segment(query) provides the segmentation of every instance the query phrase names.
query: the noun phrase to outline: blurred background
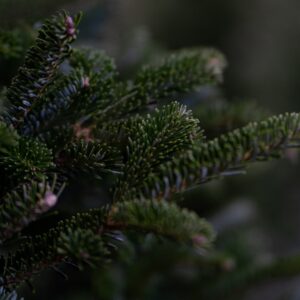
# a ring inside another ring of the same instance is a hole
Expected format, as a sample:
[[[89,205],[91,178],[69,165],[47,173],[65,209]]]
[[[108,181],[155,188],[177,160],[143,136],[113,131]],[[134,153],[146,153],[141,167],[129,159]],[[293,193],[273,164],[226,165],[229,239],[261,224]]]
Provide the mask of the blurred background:
[[[185,100],[201,115],[201,105],[211,99],[214,101],[224,99],[230,103],[238,103],[242,101],[254,101],[267,115],[288,111],[300,111],[300,0],[255,0],[249,1],[227,0],[159,0],[85,0],[81,1],[67,0],[0,0],[0,28],[22,27],[26,31],[31,25],[38,26],[39,22],[59,9],[64,8],[72,12],[83,11],[84,17],[81,24],[78,44],[103,49],[116,59],[122,78],[130,77],[141,64],[166,51],[187,47],[204,46],[216,47],[227,56],[228,64],[224,77],[223,85],[217,90],[206,90],[192,99]],[[187,192],[184,196],[184,205],[196,210],[201,215],[212,221],[218,233],[217,248],[236,256],[234,264],[258,261],[271,261],[274,257],[300,253],[300,186],[298,181],[300,170],[297,152],[288,152],[285,159],[250,167],[246,176],[227,178]],[[109,275],[105,276],[96,271],[71,276],[67,283],[62,279],[54,279],[51,274],[45,274],[40,281],[37,290],[45,285],[50,286],[49,290],[44,289],[42,294],[25,290],[28,299],[139,299],[137,295],[124,298],[124,289],[131,296],[130,284],[124,277],[128,273],[120,271],[120,266],[113,266],[109,271]],[[300,299],[300,278],[289,278],[281,280],[269,281],[250,288],[236,299]],[[165,279],[158,268],[150,277],[136,276],[135,285],[146,287],[140,299],[182,299],[179,292],[175,296],[161,289],[159,296],[147,291],[153,286],[157,287]],[[0,83],[6,85],[18,64],[7,59],[0,61]],[[141,272],[142,258],[138,258],[135,266],[125,267],[130,274]],[[259,112],[248,117],[251,120],[260,118]],[[189,293],[184,299],[198,299]],[[210,126],[200,119],[203,128]],[[179,275],[190,277],[194,274]],[[227,128],[220,128],[221,133]]]

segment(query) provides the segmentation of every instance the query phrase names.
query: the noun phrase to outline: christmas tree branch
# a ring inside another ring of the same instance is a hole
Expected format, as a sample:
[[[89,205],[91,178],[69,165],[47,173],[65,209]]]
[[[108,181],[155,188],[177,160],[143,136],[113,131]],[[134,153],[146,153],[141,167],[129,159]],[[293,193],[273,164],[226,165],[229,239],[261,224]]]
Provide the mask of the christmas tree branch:
[[[45,93],[47,86],[52,82],[59,67],[63,60],[70,55],[70,44],[75,40],[77,33],[77,26],[80,19],[80,15],[72,17],[63,12],[46,21],[39,31],[35,44],[27,53],[24,64],[19,70],[17,76],[13,79],[12,83],[7,92],[7,97],[10,103],[8,119],[15,127],[19,127],[27,113],[33,109],[37,102],[41,101]]]
[[[6,154],[14,147],[18,144],[19,135],[12,129],[8,127],[5,123],[0,121],[0,153],[6,153]]]
[[[199,128],[198,121],[192,117],[191,112],[186,107],[174,102],[157,111],[151,117],[150,115],[144,119],[137,119],[136,126],[132,126],[133,131],[129,133],[129,144],[127,150],[128,159],[123,170],[124,175],[118,182],[115,192],[115,196],[116,201],[127,199],[134,199],[131,195],[132,189],[136,189],[140,187],[151,172],[158,168],[161,163],[171,160],[174,155],[190,148],[194,142],[202,139],[202,134]]]
[[[181,209],[174,204],[165,202],[145,201],[137,201],[135,202],[120,202],[111,207],[105,207],[101,209],[95,209],[89,212],[76,214],[72,218],[61,221],[58,225],[42,235],[29,237],[23,242],[21,242],[17,250],[6,258],[6,267],[4,275],[4,285],[8,287],[12,287],[16,286],[47,268],[57,265],[75,257],[74,263],[91,265],[99,261],[103,262],[109,258],[111,239],[111,235],[107,235],[108,233],[118,231],[152,232],[160,236],[173,239],[180,242],[186,243],[190,243],[199,248],[205,248],[209,247],[214,238],[214,234],[209,224],[195,214]]]
[[[0,300],[24,300],[23,298],[19,298],[16,291],[6,291],[4,288],[0,287]]]
[[[45,178],[45,174],[49,171],[54,168],[52,153],[46,146],[46,145],[36,140],[23,138],[20,138],[17,144],[12,147],[9,152],[3,154],[0,158],[0,176],[2,185],[0,190],[3,192],[4,191],[19,185],[23,183],[29,182],[36,179],[38,180],[42,180]]]
[[[26,116],[21,132],[26,135],[38,135],[45,137],[46,133],[51,132],[53,126],[60,126],[62,132],[66,126],[71,127],[82,121],[85,122],[93,116],[98,114],[99,110],[106,107],[116,96],[114,92],[117,74],[116,68],[112,59],[100,52],[88,50],[81,50],[75,49],[71,59],[71,65],[73,68],[69,75],[62,75],[58,80],[54,82],[50,92],[46,95],[47,101]]]
[[[220,137],[199,145],[195,145],[192,150],[189,150],[167,162],[160,165],[157,172],[153,172],[145,179],[143,187],[140,191],[140,196],[159,198],[168,198],[175,192],[183,191],[187,188],[196,184],[204,183],[214,178],[236,174],[242,172],[247,164],[251,162],[262,161],[279,157],[288,148],[300,146],[299,139],[300,118],[298,113],[286,113],[288,114],[271,117],[265,121],[257,123],[252,123],[242,128],[220,136]]]
[[[123,165],[121,153],[117,149],[106,144],[100,142],[92,141],[87,142],[83,140],[79,140],[66,146],[64,150],[59,153],[59,157],[57,159],[57,163],[60,172],[61,172],[66,176],[77,176],[81,174],[85,174],[89,176],[93,175],[94,177],[98,177],[105,173],[120,174]]]
[[[120,98],[109,106],[104,110],[99,112],[98,119],[99,122],[114,120],[118,118],[124,117],[136,112],[140,109],[164,99],[171,98],[177,94],[189,92],[196,89],[200,86],[208,84],[215,84],[221,80],[223,69],[227,66],[224,58],[218,51],[211,49],[196,49],[190,50],[180,51],[171,55],[167,58],[154,65],[150,65],[143,68],[136,76],[133,81],[128,83],[126,88]]]
[[[51,186],[47,181],[39,182],[33,182],[29,184],[23,185],[18,189],[11,192],[4,196],[0,205],[0,244],[6,240],[11,238],[14,234],[19,232],[30,223],[38,218],[42,214],[46,212],[55,205],[62,190],[57,191],[56,183],[56,179],[55,177]]]

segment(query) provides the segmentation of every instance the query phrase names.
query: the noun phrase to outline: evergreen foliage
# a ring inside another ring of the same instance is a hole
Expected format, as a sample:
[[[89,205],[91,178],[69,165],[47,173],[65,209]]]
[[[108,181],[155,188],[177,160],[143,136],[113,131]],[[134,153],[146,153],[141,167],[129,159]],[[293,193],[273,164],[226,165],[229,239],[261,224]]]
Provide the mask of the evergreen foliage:
[[[184,105],[170,99],[197,90],[205,85],[216,85],[220,83],[226,62],[222,54],[213,49],[195,49],[178,51],[157,63],[142,68],[132,80],[122,81],[113,60],[101,51],[86,49],[72,49],[71,44],[76,38],[80,15],[72,16],[62,12],[46,21],[39,31],[34,46],[28,50],[23,64],[4,95],[8,102],[3,110],[0,126],[0,246],[2,287],[0,291],[0,299],[17,299],[14,289],[23,283],[33,281],[36,275],[47,269],[53,269],[59,272],[61,264],[71,264],[82,268],[90,266],[97,268],[105,266],[118,259],[132,235],[140,237],[158,236],[162,244],[171,242],[190,250],[184,253],[188,256],[192,252],[202,272],[200,285],[204,290],[207,280],[219,272],[224,259],[213,248],[215,234],[210,224],[195,213],[173,202],[174,196],[190,187],[224,176],[243,173],[249,162],[258,162],[280,157],[287,148],[299,148],[300,115],[296,113],[288,113],[249,124],[211,139],[207,138],[199,115],[200,120]],[[78,212],[70,216],[57,213],[59,221],[51,222],[37,232],[33,231],[63,197],[62,192],[65,186],[71,187],[85,178],[109,191],[108,201],[90,210]],[[241,110],[222,110],[213,122],[227,111],[230,120],[235,119]],[[168,258],[172,263],[184,255],[179,250]],[[12,45],[11,55],[18,52],[18,45]],[[155,103],[160,108],[150,110]],[[67,68],[61,67],[64,62]]]
[[[7,292],[2,288],[0,288],[0,299],[3,300],[15,300],[20,299],[22,298],[18,298],[16,293],[15,291],[13,292]]]
[[[19,123],[22,123],[24,117],[32,108],[38,100],[42,98],[46,88],[52,82],[58,68],[65,58],[67,58],[70,52],[70,44],[76,37],[76,28],[81,16],[77,16],[73,19],[65,14],[60,14],[47,21],[39,31],[36,43],[26,54],[24,65],[19,70],[17,76],[13,79],[12,83],[7,92],[7,97],[11,104],[9,111],[9,117],[12,123],[15,127],[19,127]]]
[[[23,34],[25,33],[19,30],[15,29],[10,31],[0,30],[0,51],[1,57],[6,59],[13,58],[18,58],[23,54],[24,50],[23,43],[24,45],[23,38]]]

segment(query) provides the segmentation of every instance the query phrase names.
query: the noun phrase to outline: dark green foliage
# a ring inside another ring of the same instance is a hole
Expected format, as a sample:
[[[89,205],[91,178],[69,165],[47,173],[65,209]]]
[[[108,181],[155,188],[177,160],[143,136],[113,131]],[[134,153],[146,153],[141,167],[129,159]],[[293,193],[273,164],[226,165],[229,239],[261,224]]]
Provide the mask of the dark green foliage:
[[[18,138],[19,138],[16,132],[7,126],[5,123],[1,122],[0,123],[0,152],[5,153],[7,153],[12,147],[16,146],[18,142]]]
[[[29,237],[21,242],[17,250],[6,258],[6,267],[4,277],[6,286],[16,286],[32,277],[45,269],[55,267],[64,262],[68,262],[68,256],[78,258],[78,247],[82,246],[84,251],[88,247],[92,246],[75,243],[76,239],[76,235],[80,235],[79,231],[92,230],[96,234],[102,228],[103,216],[105,209],[101,209],[90,213],[86,213],[78,214],[67,220],[59,222],[57,226],[53,228],[41,235],[37,235],[33,237]],[[97,238],[96,236],[94,239],[90,240],[93,244]],[[82,263],[86,262],[84,255],[82,258]],[[69,240],[72,240],[73,244],[69,244]],[[77,233],[73,232],[79,230]]]
[[[24,32],[16,29],[10,31],[0,30],[0,54],[1,58],[19,58],[24,52],[24,41],[23,43],[24,36]]]
[[[291,113],[290,114],[275,116],[258,123],[253,123],[207,142],[201,145],[197,145],[187,152],[160,166],[159,170],[148,175],[148,177],[144,182],[144,186],[140,194],[148,196],[168,198],[172,193],[181,191],[193,185],[206,182],[216,177],[242,173],[247,163],[251,162],[267,160],[271,158],[277,158],[283,153],[284,149],[292,147],[299,147],[299,133],[300,123],[299,114]]]
[[[120,203],[112,208],[108,223],[110,227],[122,227],[134,230],[142,230],[146,232],[152,232],[156,234],[168,237],[175,240],[193,244],[202,248],[208,247],[214,239],[214,234],[212,229],[209,224],[194,213],[180,208],[173,203],[169,203],[164,201],[131,201]]]
[[[1,80],[7,81],[12,76],[17,66],[19,66],[22,61],[23,63],[25,53],[32,43],[35,37],[35,30],[32,29],[31,26],[29,27],[24,24],[23,23],[20,27],[16,27],[7,29],[1,28],[0,31],[0,57],[1,69],[5,68],[8,75],[2,73]],[[10,70],[11,67],[14,70]],[[7,75],[9,78],[6,78]]]
[[[30,184],[23,185],[19,188],[9,193],[3,197],[0,207],[0,244],[7,239],[11,238],[14,234],[19,232],[31,222],[37,219],[42,214],[46,212],[54,206],[60,193],[55,194],[55,179],[51,187],[49,183],[44,181],[39,183],[35,182],[31,182]]]
[[[9,111],[9,118],[11,122],[15,127],[19,127],[27,113],[32,110],[37,101],[41,101],[47,87],[53,80],[59,66],[66,57],[70,56],[70,44],[76,37],[77,32],[76,27],[80,19],[79,15],[73,19],[65,13],[62,13],[45,22],[43,26],[39,31],[35,46],[30,49],[26,55],[24,64],[19,70],[18,74],[13,80],[12,84],[7,92],[7,97],[11,104]]]
[[[46,103],[32,111],[25,119],[24,125],[21,131],[27,135],[35,135],[39,134],[43,135],[51,130],[53,126],[60,126],[60,130],[64,130],[63,125],[67,124],[70,126],[81,120],[86,120],[110,103],[115,96],[114,91],[116,72],[115,67],[111,59],[101,53],[88,51],[82,51],[76,50],[72,57],[71,64],[74,69],[69,75],[63,76],[59,79],[52,91],[45,95],[48,99]],[[96,64],[94,68],[89,68],[92,63]],[[72,59],[77,62],[72,64]]]
[[[2,288],[0,288],[0,300],[18,300],[18,299],[22,300],[24,298],[18,298],[17,293],[15,291],[11,292],[7,292]]]
[[[195,90],[201,85],[214,84],[220,81],[222,72],[226,64],[223,56],[217,51],[210,49],[197,49],[188,51],[180,51],[164,59],[155,65],[144,67],[136,76],[132,82],[128,82],[125,91],[121,91],[121,97],[106,108],[104,112],[100,113],[99,120],[114,120],[123,116],[129,115],[148,105],[152,105],[163,99],[170,98],[177,94]]]
[[[71,57],[70,64],[74,69],[80,71],[83,75],[83,80],[85,84],[89,89],[90,99],[87,99],[84,109],[86,114],[91,115],[97,115],[99,111],[103,110],[113,102],[119,95],[117,94],[118,86],[117,82],[118,74],[114,60],[103,52],[90,49],[82,49],[80,50],[76,50]]]
[[[211,140],[204,136],[201,120],[207,125],[210,134],[213,123],[222,124],[224,130],[239,127],[250,119],[243,108],[226,106],[212,111],[205,109],[194,117],[186,106],[170,100],[199,89],[204,85],[214,85],[220,82],[226,64],[222,55],[213,49],[199,49],[178,51],[156,64],[142,68],[132,80],[120,81],[114,61],[100,51],[84,49],[71,50],[70,44],[75,40],[80,16],[72,18],[67,13],[61,13],[46,21],[40,30],[34,46],[28,51],[23,64],[4,96],[0,96],[1,105],[7,104],[0,126],[0,268],[4,287],[12,289],[32,280],[37,274],[51,268],[59,272],[62,264],[76,265],[81,269],[85,266],[99,267],[120,259],[127,253],[126,264],[138,253],[147,253],[157,263],[170,244],[181,247],[168,255],[162,265],[165,270],[171,270],[176,263],[191,264],[197,267],[199,294],[204,296],[207,283],[219,278],[222,286],[224,268],[229,268],[224,254],[218,255],[213,249],[214,233],[212,227],[195,213],[171,202],[174,194],[185,191],[189,187],[206,182],[214,178],[243,172],[249,162],[263,161],[281,156],[285,149],[299,147],[300,116],[296,113],[275,116],[258,123],[252,123]],[[87,203],[88,197],[81,197],[80,193],[68,195],[76,185],[87,181],[91,191],[98,189],[97,199]],[[0,299],[14,299],[15,295],[0,290]],[[53,215],[45,214],[55,206],[60,195],[61,205]],[[136,271],[143,271],[140,264],[131,271],[132,278],[138,278]],[[147,262],[145,269],[152,276],[154,267]],[[144,251],[149,240],[155,241],[148,250]],[[161,108],[151,111],[151,106],[158,103]],[[66,184],[66,196],[60,193]],[[135,295],[143,295],[142,289],[145,283]],[[86,211],[86,207],[94,208]]]
[[[77,121],[80,117],[79,115],[81,111],[80,108],[86,104],[86,102],[90,95],[83,83],[84,75],[78,72],[74,72],[68,76],[61,77],[55,86],[55,90],[46,95],[47,99],[46,103],[42,103],[41,107],[36,107],[33,111],[28,113],[24,120],[24,124],[21,129],[21,132],[26,135],[34,135],[32,136],[40,135],[41,138],[45,137],[51,130],[53,126],[57,126],[60,131],[64,131],[65,124],[69,127]]]
[[[192,117],[191,112],[185,107],[175,102],[162,108],[161,111],[157,110],[153,116],[148,115],[148,117],[137,121],[135,126],[133,126],[133,130],[129,133],[128,158],[124,168],[124,174],[116,188],[115,200],[118,201],[122,199],[131,199],[131,193],[140,187],[151,172],[154,172],[161,164],[170,160],[176,154],[191,147],[195,140],[200,141],[203,136],[199,128],[198,121]]]
[[[88,75],[94,75],[94,73],[98,73],[105,72],[105,76],[99,79],[103,80],[108,79],[115,80],[118,74],[114,60],[103,52],[91,49],[92,48],[84,48],[80,49],[74,49],[74,50],[69,60],[71,66],[75,69],[81,69]]]
[[[4,87],[2,88],[0,88],[0,106],[1,112],[3,112],[5,103],[6,103],[6,88]],[[2,118],[1,119],[2,121]]]
[[[205,249],[209,246],[214,237],[213,231],[207,222],[197,217],[194,213],[179,209],[175,204],[149,201],[145,202],[138,201],[136,202],[128,202],[115,204],[112,208],[108,207],[97,209],[84,213],[79,213],[71,218],[60,222],[58,225],[42,235],[39,235],[32,238],[28,238],[21,242],[17,250],[6,258],[6,271],[5,275],[6,285],[11,286],[19,285],[23,281],[47,268],[55,267],[71,258],[75,259],[75,263],[92,265],[98,262],[103,262],[109,258],[110,249],[114,249],[113,244],[114,236],[108,233],[121,230],[123,231],[152,232],[159,235],[179,241],[194,244],[194,246]]]
[[[102,239],[99,235],[95,235],[93,231],[89,229],[82,230],[78,229],[73,230],[69,229],[66,233],[61,233],[58,242],[58,253],[63,256],[69,257],[81,267],[83,263],[92,266],[98,266],[104,262],[109,253],[105,247]]]
[[[224,57],[218,52],[213,49],[194,49],[192,50],[185,50],[169,56],[164,60],[155,66],[148,66],[142,69],[137,75],[133,83],[136,90],[136,98],[144,99],[144,101],[150,103],[157,99],[169,97],[176,93],[189,92],[200,85],[213,84],[222,80],[222,76],[223,70],[226,65]],[[188,69],[190,73],[186,73]]]
[[[78,141],[66,146],[66,147],[59,155],[57,162],[59,166],[61,171],[67,176],[74,176],[82,174],[87,175],[92,175],[96,177],[100,176],[101,174],[108,173],[116,174],[120,173],[122,165],[121,155],[118,150],[113,147],[107,145],[99,142],[79,140]]]
[[[40,180],[44,178],[45,172],[49,171],[53,167],[54,167],[52,154],[51,150],[47,148],[44,144],[36,140],[31,139],[21,138],[15,146],[10,149],[10,151],[4,154],[0,158],[0,170],[1,182],[6,183],[9,187],[15,186],[21,183],[30,181],[31,180],[39,179]],[[6,186],[4,184],[3,188]]]

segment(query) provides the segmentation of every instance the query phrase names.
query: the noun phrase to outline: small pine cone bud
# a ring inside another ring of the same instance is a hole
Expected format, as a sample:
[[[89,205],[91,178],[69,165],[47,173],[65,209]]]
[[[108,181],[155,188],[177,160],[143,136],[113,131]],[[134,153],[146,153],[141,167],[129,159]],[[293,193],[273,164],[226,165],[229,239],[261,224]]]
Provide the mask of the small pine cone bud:
[[[75,27],[74,22],[71,16],[67,16],[65,22],[66,27],[67,31],[67,34],[72,37],[75,35],[76,31]]]
[[[49,208],[54,206],[57,202],[57,196],[53,193],[48,191],[48,193],[47,191],[43,200],[46,206],[49,207]]]
[[[197,247],[202,247],[206,245],[207,245],[208,241],[207,237],[205,237],[205,236],[201,234],[197,234],[192,237],[193,244]]]
[[[83,88],[88,88],[90,86],[90,82],[89,77],[85,76],[87,77],[83,77],[82,80],[82,84]]]
[[[57,203],[58,197],[51,191],[47,191],[42,199],[38,202],[38,206],[36,208],[36,213],[42,213],[47,211],[51,208]]]

